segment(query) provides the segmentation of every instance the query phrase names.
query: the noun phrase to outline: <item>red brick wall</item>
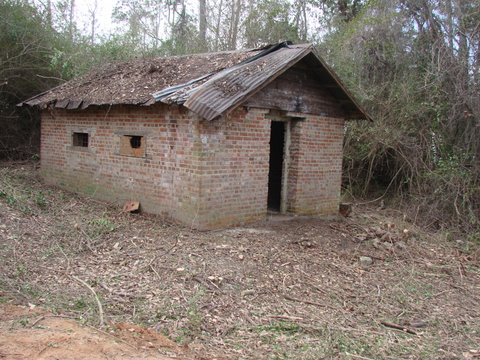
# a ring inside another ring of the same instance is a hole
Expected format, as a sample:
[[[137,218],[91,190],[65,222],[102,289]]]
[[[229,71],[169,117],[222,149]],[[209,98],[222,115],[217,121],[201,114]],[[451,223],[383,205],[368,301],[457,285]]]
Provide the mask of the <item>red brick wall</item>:
[[[225,119],[210,122],[202,121],[199,129],[202,140],[202,173],[200,190],[201,206],[199,214],[199,222],[211,228],[265,218],[267,211],[267,194],[269,161],[270,119],[265,117],[268,110],[251,108],[247,111],[242,107]],[[328,118],[305,114],[305,120],[292,120],[289,168],[287,184],[287,211],[299,214],[337,215],[340,197],[344,120],[340,118]]]
[[[288,189],[288,211],[301,214],[311,214],[334,215],[338,213],[340,197],[343,148],[344,120],[340,118],[330,118],[308,115],[305,120],[295,121],[292,127]]]
[[[211,227],[216,227],[262,219],[266,216],[267,208],[267,194],[269,155],[270,122],[264,118],[265,110],[255,109],[248,111],[244,108],[239,108],[226,118],[209,122],[204,120],[200,122],[200,134],[202,145],[202,172],[200,190],[201,204],[201,210],[199,214],[199,221]]]
[[[120,202],[130,199],[139,200],[145,212],[164,213],[189,225],[200,228],[214,228],[247,222],[264,218],[267,211],[267,192],[269,157],[270,120],[264,117],[267,110],[239,108],[225,118],[208,122],[183,109],[158,104],[150,107],[119,106],[81,110],[66,110],[44,111],[42,115],[41,158],[42,174],[47,181],[109,201]],[[288,186],[288,211],[303,214],[337,214],[340,189],[343,132],[343,119],[306,115],[305,120],[295,121],[292,130]],[[140,158],[119,155],[121,135],[144,135],[146,156]],[[88,132],[90,136],[89,148],[72,148],[72,135],[73,131]]]
[[[97,108],[82,110],[55,110],[51,112],[47,110],[42,113],[41,138],[41,171],[46,181],[110,201],[121,202],[130,199],[139,200],[144,211],[156,213],[166,213],[184,222],[192,221],[198,209],[199,165],[197,155],[199,149],[197,122],[189,116],[185,110],[164,105],[156,105],[150,107],[116,106],[109,108]],[[139,158],[119,155],[121,134],[143,135],[146,142],[146,157]],[[89,148],[72,148],[72,131],[88,132],[90,136]]]

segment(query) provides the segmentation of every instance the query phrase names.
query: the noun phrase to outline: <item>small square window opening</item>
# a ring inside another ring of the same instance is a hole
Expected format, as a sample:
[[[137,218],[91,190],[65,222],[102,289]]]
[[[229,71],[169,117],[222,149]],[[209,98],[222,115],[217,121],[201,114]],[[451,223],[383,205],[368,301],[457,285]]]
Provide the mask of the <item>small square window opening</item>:
[[[88,147],[89,143],[89,135],[88,133],[74,132],[73,135],[73,146],[80,147]]]
[[[140,136],[131,136],[130,139],[130,144],[133,149],[136,149],[141,147],[142,139],[142,137]]]
[[[138,157],[145,157],[145,141],[144,136],[134,135],[123,135],[120,139],[120,155]]]

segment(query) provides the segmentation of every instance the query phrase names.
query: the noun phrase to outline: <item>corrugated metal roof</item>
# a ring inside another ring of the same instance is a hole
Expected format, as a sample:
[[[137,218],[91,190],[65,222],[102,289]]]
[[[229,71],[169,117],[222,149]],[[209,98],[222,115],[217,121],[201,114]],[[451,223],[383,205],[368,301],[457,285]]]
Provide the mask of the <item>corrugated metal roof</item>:
[[[135,59],[128,62],[109,64],[99,67],[84,75],[69,81],[48,91],[31,98],[18,105],[25,105],[41,107],[72,108],[76,106],[83,109],[92,105],[111,105],[118,104],[147,105],[155,102],[152,94],[162,90],[187,83],[231,67],[259,53],[261,50],[243,50],[239,51],[228,51],[215,53],[197,54],[164,58]]]
[[[211,120],[234,108],[243,102],[248,96],[262,88],[280,75],[294,63],[298,61],[311,51],[311,46],[290,46],[281,48],[264,56],[258,58],[254,61],[222,71],[210,79],[204,84],[193,91],[184,105],[186,107],[208,120]]]
[[[347,112],[354,115],[350,117],[370,119],[333,71],[325,63],[310,44],[295,45],[286,42],[259,49],[207,54],[200,54],[180,57],[140,60],[129,63],[114,65],[106,70],[99,70],[34,97],[18,105],[41,106],[51,106],[70,109],[85,108],[91,105],[120,104],[134,104],[147,106],[157,102],[182,105],[209,121],[227,113],[243,103],[248,98],[266,86],[296,63],[308,55],[312,60],[312,66],[326,75],[331,83],[336,84],[340,101],[347,102]]]

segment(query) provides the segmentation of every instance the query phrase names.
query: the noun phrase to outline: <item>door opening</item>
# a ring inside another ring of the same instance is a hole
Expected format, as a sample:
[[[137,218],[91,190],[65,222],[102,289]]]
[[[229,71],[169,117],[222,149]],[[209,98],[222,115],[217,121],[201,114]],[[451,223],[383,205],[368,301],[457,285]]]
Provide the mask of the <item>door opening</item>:
[[[285,130],[285,122],[277,121],[271,121],[270,152],[269,168],[268,187],[268,210],[279,211],[281,210],[282,196],[282,178],[284,158]]]

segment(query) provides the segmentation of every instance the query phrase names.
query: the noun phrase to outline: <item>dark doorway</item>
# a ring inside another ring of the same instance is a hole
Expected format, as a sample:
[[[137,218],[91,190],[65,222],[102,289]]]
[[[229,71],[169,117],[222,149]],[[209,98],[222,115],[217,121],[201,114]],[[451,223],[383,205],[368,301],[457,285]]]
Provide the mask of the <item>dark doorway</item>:
[[[268,188],[268,210],[280,211],[281,203],[282,181],[282,175],[284,155],[284,145],[285,123],[278,121],[272,121],[271,124],[270,151],[269,169]]]

